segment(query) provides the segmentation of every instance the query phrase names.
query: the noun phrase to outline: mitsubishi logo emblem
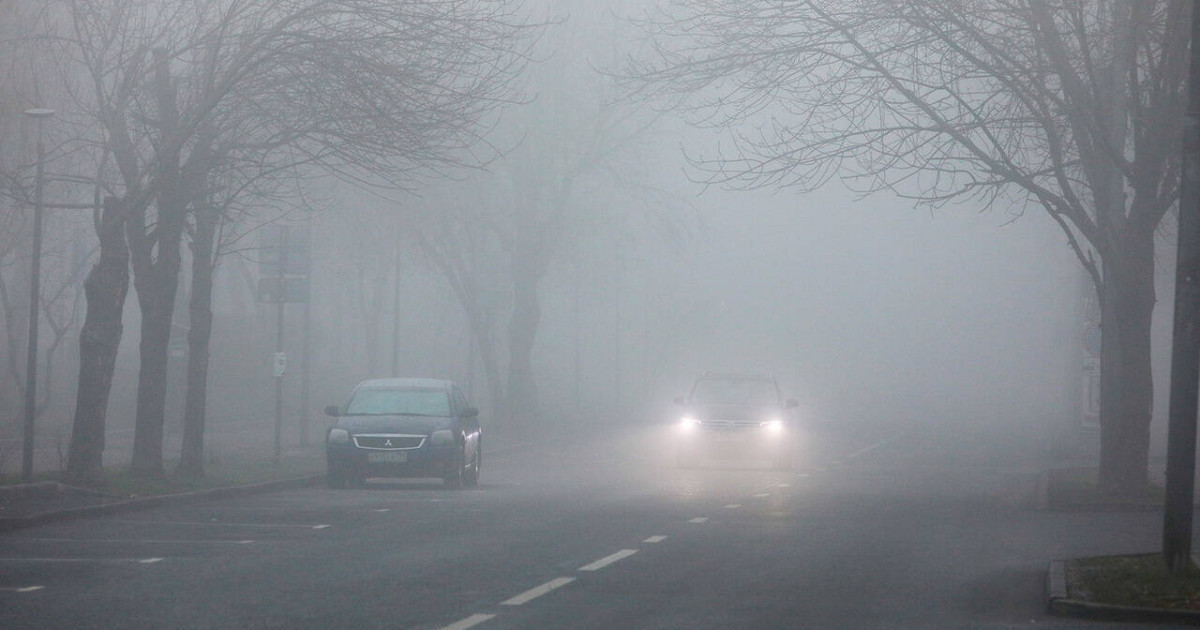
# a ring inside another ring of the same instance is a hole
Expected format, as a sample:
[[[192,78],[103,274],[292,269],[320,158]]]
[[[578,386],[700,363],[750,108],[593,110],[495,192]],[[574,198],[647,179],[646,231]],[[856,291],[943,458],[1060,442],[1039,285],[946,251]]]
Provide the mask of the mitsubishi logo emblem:
[[[392,447],[393,445],[390,439],[387,439],[385,443],[385,446],[388,447]]]

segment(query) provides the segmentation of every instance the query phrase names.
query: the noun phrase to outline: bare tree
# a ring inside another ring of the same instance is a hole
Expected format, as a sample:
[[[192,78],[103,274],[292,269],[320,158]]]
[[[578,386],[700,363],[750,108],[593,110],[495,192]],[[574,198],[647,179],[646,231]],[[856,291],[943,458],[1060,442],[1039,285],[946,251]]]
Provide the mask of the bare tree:
[[[149,476],[161,475],[168,342],[181,261],[180,246],[191,209],[202,202],[213,171],[212,156],[236,158],[240,168],[278,169],[281,163],[324,169],[348,178],[382,177],[401,185],[413,171],[475,159],[467,150],[480,138],[480,127],[524,62],[525,37],[537,31],[521,19],[519,7],[500,1],[439,0],[419,3],[381,3],[368,0],[299,0],[269,3],[242,1],[135,2],[131,0],[73,1],[68,3],[71,33],[69,48],[88,77],[79,101],[104,131],[104,150],[112,154],[119,173],[119,204],[143,318],[133,473]],[[218,154],[213,148],[222,144],[236,148]],[[95,421],[76,413],[76,423]]]
[[[1103,487],[1124,491],[1146,483],[1152,398],[1150,327],[1154,302],[1154,233],[1178,197],[1178,162],[1190,4],[1179,0],[1112,2],[1096,0],[893,0],[882,2],[815,0],[796,2],[701,0],[682,4],[644,23],[656,35],[657,61],[631,69],[643,92],[668,97],[698,125],[731,129],[734,151],[692,157],[699,176],[707,182],[749,187],[780,186],[810,191],[836,176],[866,192],[889,191],[932,206],[958,202],[1044,211],[1059,224],[1100,295],[1103,324],[1100,472]]]

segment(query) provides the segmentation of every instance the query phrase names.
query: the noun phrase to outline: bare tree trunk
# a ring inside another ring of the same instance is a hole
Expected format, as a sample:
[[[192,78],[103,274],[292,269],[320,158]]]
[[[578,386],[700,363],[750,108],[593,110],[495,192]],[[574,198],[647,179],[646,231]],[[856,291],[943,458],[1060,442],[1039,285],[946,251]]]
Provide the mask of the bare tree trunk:
[[[80,337],[80,359],[77,398],[67,465],[67,479],[74,483],[97,484],[103,480],[102,454],[105,446],[105,422],[118,348],[123,332],[122,315],[130,281],[129,262],[130,256],[124,228],[126,217],[125,209],[117,199],[108,196],[105,200],[97,231],[100,242],[100,256],[85,281],[87,313]]]
[[[1150,350],[1151,317],[1155,301],[1153,243],[1152,232],[1135,236],[1132,231],[1123,240],[1125,247],[1121,252],[1106,252],[1104,256],[1104,287],[1101,296],[1102,327],[1101,370],[1101,437],[1099,481],[1102,488],[1115,493],[1126,493],[1144,488],[1148,481],[1149,427],[1152,415],[1153,389]]]
[[[513,308],[509,328],[509,351],[510,357],[506,407],[503,413],[506,421],[518,434],[522,434],[539,420],[537,389],[532,367],[532,354],[541,317],[538,289],[543,270],[536,260],[538,254],[530,252],[520,252],[514,255],[513,274]]]
[[[192,273],[191,298],[189,306],[190,324],[188,339],[189,348],[181,459],[178,472],[181,476],[199,478],[203,476],[204,437],[206,414],[207,375],[212,324],[212,294],[214,263],[213,252],[217,225],[219,218],[217,207],[204,206],[195,210],[196,228],[191,244],[192,254]]]
[[[493,317],[490,310],[485,308],[476,308],[469,311],[469,320],[474,343],[479,352],[479,358],[485,377],[488,394],[488,399],[495,410],[505,401],[500,366],[495,346]]]

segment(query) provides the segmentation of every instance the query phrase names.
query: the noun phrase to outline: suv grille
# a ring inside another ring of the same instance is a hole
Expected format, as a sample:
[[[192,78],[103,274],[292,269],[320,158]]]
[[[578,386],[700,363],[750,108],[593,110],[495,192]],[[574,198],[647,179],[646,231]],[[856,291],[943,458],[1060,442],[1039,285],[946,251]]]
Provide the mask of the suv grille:
[[[700,425],[705,429],[715,431],[727,431],[742,430],[758,428],[761,424],[759,421],[749,420],[703,420]]]
[[[421,447],[425,439],[424,435],[354,435],[354,442],[357,447],[367,449],[388,450],[415,449]]]

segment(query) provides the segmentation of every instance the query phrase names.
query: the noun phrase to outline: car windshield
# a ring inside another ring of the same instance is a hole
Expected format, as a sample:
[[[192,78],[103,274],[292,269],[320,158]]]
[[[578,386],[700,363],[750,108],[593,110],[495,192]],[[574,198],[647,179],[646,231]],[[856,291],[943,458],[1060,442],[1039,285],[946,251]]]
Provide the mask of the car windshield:
[[[432,416],[450,416],[449,398],[446,391],[441,389],[395,388],[364,388],[355,391],[347,407],[346,415],[409,415]]]
[[[772,381],[759,379],[702,379],[695,384],[691,396],[691,401],[695,403],[708,404],[742,404],[765,405],[778,404],[778,393]]]

